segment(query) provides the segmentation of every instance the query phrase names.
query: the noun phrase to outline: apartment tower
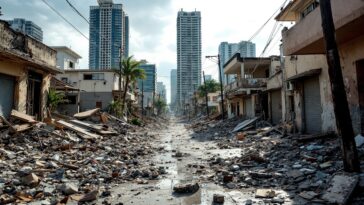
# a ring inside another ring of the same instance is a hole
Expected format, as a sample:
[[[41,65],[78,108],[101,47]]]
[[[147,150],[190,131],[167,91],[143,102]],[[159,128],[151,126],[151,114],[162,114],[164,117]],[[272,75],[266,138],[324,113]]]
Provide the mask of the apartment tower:
[[[180,10],[177,17],[177,94],[176,101],[179,106],[183,106],[187,104],[193,93],[198,87],[201,83],[201,13],[198,11],[188,12]]]
[[[112,0],[98,0],[98,6],[90,6],[90,28],[89,33],[90,37],[89,46],[89,68],[93,70],[100,70],[118,68],[121,57],[127,57],[129,48],[129,20],[124,11],[122,4],[114,4]]]

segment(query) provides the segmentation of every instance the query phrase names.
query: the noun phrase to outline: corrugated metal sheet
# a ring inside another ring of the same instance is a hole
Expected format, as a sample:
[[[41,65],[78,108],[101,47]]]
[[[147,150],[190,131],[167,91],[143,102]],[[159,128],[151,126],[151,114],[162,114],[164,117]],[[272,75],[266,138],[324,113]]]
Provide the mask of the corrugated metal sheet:
[[[310,134],[319,133],[321,132],[321,122],[322,124],[321,117],[322,111],[320,93],[320,88],[319,81],[318,77],[311,77],[313,78],[309,78],[304,81],[304,93],[305,123],[306,132]]]
[[[15,78],[13,77],[1,74],[0,75],[0,115],[2,115],[8,118],[13,107],[14,89],[15,82]]]

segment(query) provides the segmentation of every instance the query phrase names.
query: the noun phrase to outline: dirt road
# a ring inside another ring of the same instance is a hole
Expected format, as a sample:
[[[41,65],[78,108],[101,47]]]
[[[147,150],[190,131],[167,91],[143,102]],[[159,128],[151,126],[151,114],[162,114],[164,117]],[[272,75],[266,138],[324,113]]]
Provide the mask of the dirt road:
[[[155,142],[153,142],[154,146],[163,148],[151,158],[151,163],[155,163],[156,166],[166,166],[167,174],[160,177],[161,178],[143,185],[132,182],[118,185],[112,189],[112,197],[107,197],[107,202],[112,204],[123,203],[124,205],[133,204],[142,204],[155,205],[166,204],[175,205],[212,204],[213,194],[223,194],[225,197],[225,204],[245,204],[245,200],[253,199],[254,191],[253,189],[236,190],[232,189],[226,189],[222,186],[213,183],[206,179],[214,174],[208,170],[207,160],[213,156],[217,156],[224,158],[240,155],[241,149],[232,149],[222,150],[217,148],[215,142],[211,141],[205,141],[190,137],[193,133],[185,128],[185,123],[172,119],[166,129],[154,131],[158,136]],[[177,195],[173,193],[173,188],[177,183],[197,182],[201,185],[199,191],[191,195]],[[172,157],[178,152],[182,153],[183,157]],[[105,199],[100,198],[98,203],[102,203]]]

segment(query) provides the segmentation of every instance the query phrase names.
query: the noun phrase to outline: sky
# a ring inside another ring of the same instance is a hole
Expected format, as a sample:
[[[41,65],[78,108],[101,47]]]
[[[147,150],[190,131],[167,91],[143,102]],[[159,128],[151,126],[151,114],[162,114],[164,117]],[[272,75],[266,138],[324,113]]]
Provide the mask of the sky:
[[[114,3],[121,3],[130,20],[130,49],[129,53],[137,59],[145,59],[150,63],[157,64],[157,79],[166,85],[168,103],[170,99],[170,69],[177,69],[176,60],[176,20],[178,11],[183,8],[184,11],[201,11],[202,49],[202,70],[207,74],[212,75],[214,79],[218,79],[218,68],[216,63],[205,58],[206,55],[217,55],[219,43],[225,41],[232,43],[250,39],[253,35],[283,4],[285,0],[164,0],[114,0]],[[0,0],[3,15],[0,19],[7,20],[15,18],[24,18],[32,21],[41,27],[43,31],[43,42],[50,46],[67,46],[82,56],[79,65],[80,69],[88,69],[88,51],[89,47],[88,40],[80,34],[53,11],[41,0]],[[89,36],[89,26],[87,22],[74,12],[65,0],[45,0],[81,31],[84,35]],[[263,49],[275,24],[274,18],[263,29],[251,42],[256,43],[257,56],[260,56]],[[89,7],[97,4],[97,0],[69,0],[85,17],[89,19]],[[283,26],[280,22],[277,26],[277,35],[272,41],[264,56],[279,55],[280,32]]]

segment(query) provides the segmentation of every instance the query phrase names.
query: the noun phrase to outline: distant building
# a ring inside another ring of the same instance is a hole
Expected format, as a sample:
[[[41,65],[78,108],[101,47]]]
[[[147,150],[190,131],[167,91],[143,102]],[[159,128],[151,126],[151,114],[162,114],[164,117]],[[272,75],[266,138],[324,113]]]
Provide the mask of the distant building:
[[[256,47],[254,43],[247,41],[242,41],[238,43],[234,43],[222,42],[220,43],[219,48],[221,75],[223,76],[223,84],[227,84],[232,81],[233,81],[234,76],[224,76],[223,68],[225,63],[229,61],[229,60],[234,54],[239,53],[240,53],[240,57],[256,57]]]
[[[212,75],[205,75],[205,80],[208,81],[208,80],[212,80]]]
[[[170,80],[171,84],[171,96],[170,94],[171,99],[170,102],[172,106],[174,106],[176,101],[177,91],[177,69],[172,69],[171,72],[170,78],[171,78]]]
[[[120,50],[123,57],[127,57],[129,53],[129,19],[124,12],[122,4],[114,4],[112,0],[98,0],[99,6],[90,6],[90,28],[89,32],[90,36],[89,47],[89,67],[93,70],[100,70],[118,68],[120,60]]]
[[[42,42],[43,40],[43,32],[41,28],[42,27],[40,27],[31,21],[26,20],[21,18],[16,18],[13,20],[9,20],[8,23],[9,23],[11,28],[17,31],[24,33],[38,41]]]
[[[157,82],[156,87],[156,92],[158,96],[159,97],[165,101],[166,103],[166,87],[163,82]]]
[[[139,67],[144,70],[146,75],[146,79],[139,79],[138,82],[138,88],[140,92],[138,93],[144,93],[143,102],[143,107],[151,107],[153,103],[155,97],[156,87],[156,65],[154,64],[143,64],[139,66]],[[142,101],[141,98],[140,101]]]
[[[79,59],[82,57],[74,51],[69,48],[65,46],[54,46],[50,48],[52,48],[57,51],[57,67],[58,67],[63,70],[70,70],[77,69],[78,67]]]
[[[193,93],[198,87],[201,83],[201,14],[199,11],[187,12],[180,10],[177,17],[177,95],[176,99],[179,106],[183,106],[188,103],[188,100],[192,99]]]

